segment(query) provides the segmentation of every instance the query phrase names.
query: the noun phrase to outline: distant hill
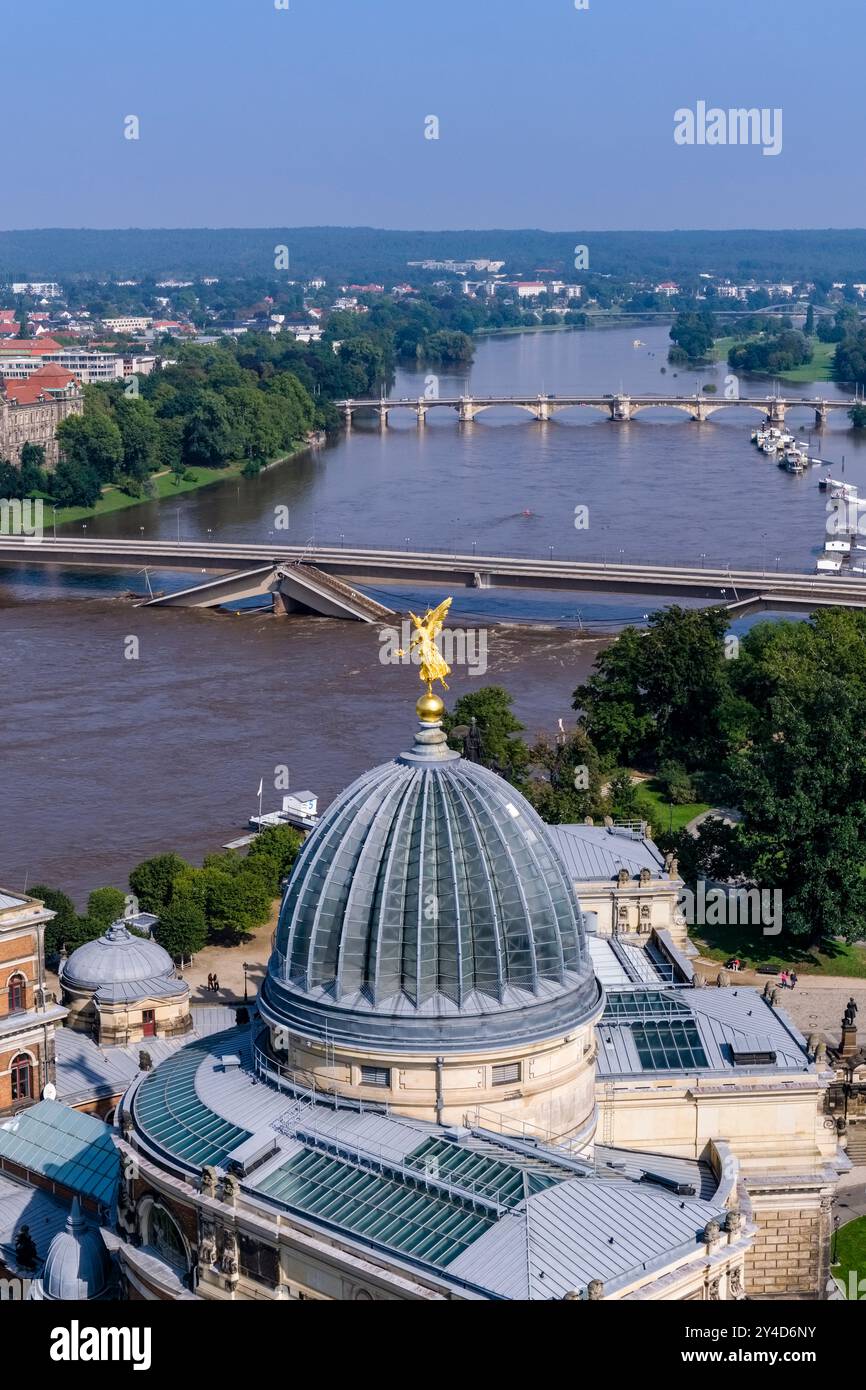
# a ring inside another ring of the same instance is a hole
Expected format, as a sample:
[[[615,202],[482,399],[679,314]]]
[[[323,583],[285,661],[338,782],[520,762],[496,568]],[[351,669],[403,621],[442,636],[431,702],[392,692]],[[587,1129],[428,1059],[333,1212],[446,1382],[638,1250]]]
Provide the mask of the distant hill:
[[[528,273],[544,267],[560,274],[573,268],[575,245],[589,246],[589,272],[630,278],[684,276],[708,272],[740,280],[750,277],[866,282],[866,230],[597,232],[547,232],[535,230],[398,231],[369,228],[307,227],[259,229],[137,229],[99,230],[47,229],[0,232],[0,280],[38,279],[229,276],[269,276],[274,270],[275,246],[288,246],[292,278],[304,278],[315,273],[343,282],[408,279],[407,260],[486,257],[505,260],[508,274]]]

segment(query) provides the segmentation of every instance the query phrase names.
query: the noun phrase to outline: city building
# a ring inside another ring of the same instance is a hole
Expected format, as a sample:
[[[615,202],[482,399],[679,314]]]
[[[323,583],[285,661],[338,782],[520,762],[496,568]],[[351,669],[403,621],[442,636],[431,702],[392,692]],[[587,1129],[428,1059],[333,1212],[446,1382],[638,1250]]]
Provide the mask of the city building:
[[[14,282],[11,287],[13,295],[26,295],[46,299],[59,298],[63,295],[60,285],[54,282]]]
[[[595,825],[589,821],[584,824],[552,826],[548,832],[567,870],[584,913],[592,916],[593,928],[601,937],[631,937],[648,939],[652,932],[668,932],[677,948],[685,949],[688,942],[686,920],[677,903],[684,884],[676,870],[676,861],[663,855],[651,839],[651,829],[643,822]]]
[[[118,1207],[119,1253],[131,1298],[172,1298],[179,1288],[209,1299],[720,1299],[825,1296],[829,1259],[829,1204],[839,1165],[835,1131],[823,1123],[828,1071],[777,1006],[753,989],[700,988],[663,931],[651,934],[656,951],[590,933],[550,831],[511,785],[449,750],[440,722],[441,701],[419,701],[420,727],[410,751],[362,776],[332,803],[304,845],[287,886],[266,977],[250,1024],[188,1044],[133,1079],[115,1111],[126,1173]]]
[[[179,978],[170,956],[156,942],[132,934],[124,920],[112,924],[103,936],[79,946],[60,966],[59,977],[63,1002],[68,1011],[67,1026],[90,1034],[104,1046],[126,1045],[151,1038],[169,1038],[188,1033],[192,1028],[188,985]]]
[[[123,378],[123,360],[121,356],[106,352],[88,351],[82,348],[64,347],[48,336],[38,338],[0,341],[0,376],[22,378],[29,376],[48,365],[59,367],[71,373],[84,384]]]
[[[0,376],[0,457],[16,465],[20,463],[21,450],[26,442],[44,448],[46,468],[55,469],[59,458],[59,451],[56,435],[58,424],[69,415],[83,413],[83,392],[79,381],[69,370],[53,364],[45,364],[24,377]]]
[[[143,315],[132,315],[101,319],[103,326],[107,331],[130,334],[147,330],[153,322],[152,317]]]
[[[0,1115],[19,1110],[33,1103],[55,1080],[54,1032],[57,1025],[65,1019],[66,1010],[51,999],[45,987],[44,962],[44,930],[55,915],[36,899],[0,889]]]
[[[59,971],[64,1003],[42,1026],[57,1029],[57,1092],[0,1125],[0,1184],[25,1185],[86,1207],[97,1217],[129,1300],[491,1300],[654,1301],[825,1298],[828,1288],[832,1190],[845,1165],[826,1098],[833,1079],[824,1046],[803,1038],[782,1010],[777,990],[699,983],[661,914],[647,929],[641,908],[669,902],[678,882],[675,863],[662,861],[645,826],[546,826],[513,785],[448,748],[441,700],[428,693],[419,700],[415,743],[392,761],[364,773],[332,802],[305,842],[286,886],[266,974],[255,1004],[235,1018],[211,1009],[193,1033],[185,989],[164,951],[119,924],[73,953]],[[88,1271],[80,1296],[104,1298],[112,1271],[78,1216],[60,1241],[54,1210],[47,1254],[40,1247],[42,1297],[59,1297],[79,1244]],[[6,894],[8,989],[20,1014],[29,977],[41,978],[39,924],[51,916],[34,900]],[[861,1066],[850,1004],[840,1051]],[[35,1098],[36,1057],[19,1099]],[[20,1054],[28,1021],[20,1020],[10,1050]],[[0,1260],[10,1248],[0,1206]],[[82,1108],[113,1119],[108,1130]]]

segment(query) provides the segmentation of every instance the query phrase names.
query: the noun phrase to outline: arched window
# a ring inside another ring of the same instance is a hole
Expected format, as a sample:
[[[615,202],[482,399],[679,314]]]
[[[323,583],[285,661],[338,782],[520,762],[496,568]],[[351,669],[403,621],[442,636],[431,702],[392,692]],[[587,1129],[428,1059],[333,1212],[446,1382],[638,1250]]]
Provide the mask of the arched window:
[[[8,982],[8,1009],[10,1013],[19,1012],[26,1009],[26,978],[20,974],[14,974]]]
[[[13,1102],[31,1099],[33,1095],[33,1070],[31,1058],[26,1054],[22,1053],[17,1055],[13,1060],[11,1066],[11,1093]]]

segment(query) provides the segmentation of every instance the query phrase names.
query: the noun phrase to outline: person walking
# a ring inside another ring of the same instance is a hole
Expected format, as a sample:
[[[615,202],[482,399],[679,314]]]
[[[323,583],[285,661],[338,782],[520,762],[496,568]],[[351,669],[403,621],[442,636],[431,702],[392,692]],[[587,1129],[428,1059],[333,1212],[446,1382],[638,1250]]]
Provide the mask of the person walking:
[[[789,977],[790,988],[793,990],[796,986],[798,979],[796,972],[792,970]]]
[[[219,992],[219,984],[218,977],[214,973],[213,980],[213,989],[215,993]]]
[[[782,970],[780,977],[780,986],[783,988],[787,988],[789,983],[788,974],[787,970]]]

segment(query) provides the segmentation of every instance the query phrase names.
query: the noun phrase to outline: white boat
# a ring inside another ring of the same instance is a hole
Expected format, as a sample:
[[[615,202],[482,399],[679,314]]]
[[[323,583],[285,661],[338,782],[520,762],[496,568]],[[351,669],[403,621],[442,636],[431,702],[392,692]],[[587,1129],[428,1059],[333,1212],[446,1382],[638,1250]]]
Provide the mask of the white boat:
[[[827,540],[824,545],[824,552],[829,555],[850,555],[852,547],[850,540]]]
[[[840,573],[842,569],[842,559],[838,557],[830,558],[819,558],[816,564],[816,572],[821,573]]]
[[[776,454],[778,446],[776,440],[770,438],[766,438],[761,447],[763,452],[768,455]]]
[[[805,471],[806,463],[806,458],[802,451],[795,447],[790,447],[785,450],[780,466],[784,466],[785,470],[791,473],[800,474]]]

